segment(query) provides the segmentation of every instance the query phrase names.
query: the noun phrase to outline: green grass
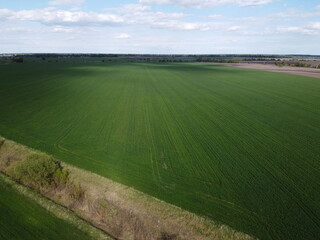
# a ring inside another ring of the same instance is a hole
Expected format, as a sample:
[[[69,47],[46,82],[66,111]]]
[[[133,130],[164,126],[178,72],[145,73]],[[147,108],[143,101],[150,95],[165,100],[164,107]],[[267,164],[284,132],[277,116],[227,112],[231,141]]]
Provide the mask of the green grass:
[[[102,175],[199,214],[206,216],[263,239],[317,239],[320,233],[320,126],[320,83],[320,79],[222,66],[195,64],[155,64],[50,63],[0,65],[0,134],[7,138],[54,155],[64,161]]]
[[[4,177],[0,175],[0,240],[33,240],[37,239],[54,240],[60,239],[65,240],[75,239],[80,240],[86,240],[93,239],[84,232],[78,229],[74,226],[63,220],[59,219],[43,208],[41,207],[32,200],[22,195],[18,192],[9,184],[4,181]]]

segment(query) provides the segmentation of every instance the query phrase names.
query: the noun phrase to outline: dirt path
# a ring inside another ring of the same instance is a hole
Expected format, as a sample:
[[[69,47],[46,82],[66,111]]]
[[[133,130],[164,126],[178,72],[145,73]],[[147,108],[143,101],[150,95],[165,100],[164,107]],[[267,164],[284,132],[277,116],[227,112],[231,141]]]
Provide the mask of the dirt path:
[[[250,69],[254,69],[267,71],[285,73],[297,75],[313,77],[318,78],[320,78],[320,69],[309,68],[295,67],[279,67],[275,65],[265,64],[261,64],[241,63],[211,63],[215,65],[220,65],[237,67]]]

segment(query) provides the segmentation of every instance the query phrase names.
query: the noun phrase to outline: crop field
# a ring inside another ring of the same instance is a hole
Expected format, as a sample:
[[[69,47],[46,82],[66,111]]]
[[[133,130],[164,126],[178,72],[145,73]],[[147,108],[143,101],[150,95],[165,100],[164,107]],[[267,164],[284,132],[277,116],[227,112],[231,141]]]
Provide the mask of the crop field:
[[[23,196],[11,187],[12,186],[3,181],[3,179],[0,175],[0,239],[5,240],[30,240],[39,239],[54,240],[58,239],[65,240],[73,239],[84,240],[92,239],[90,237],[70,224],[62,220],[57,218],[31,200]]]
[[[63,161],[99,174],[196,213],[213,219],[264,240],[303,239],[318,239],[320,230],[320,80],[315,78],[213,65],[186,63],[156,64],[144,63],[29,63],[0,65],[0,135],[26,145],[49,153]]]

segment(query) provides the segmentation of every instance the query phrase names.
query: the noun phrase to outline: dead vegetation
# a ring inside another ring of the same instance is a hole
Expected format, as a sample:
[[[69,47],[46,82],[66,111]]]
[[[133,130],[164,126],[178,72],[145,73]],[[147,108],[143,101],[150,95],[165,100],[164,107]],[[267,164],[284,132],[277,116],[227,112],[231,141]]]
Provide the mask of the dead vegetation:
[[[168,240],[197,239],[202,240],[211,239],[220,240],[229,239],[235,240],[254,239],[246,234],[237,232],[226,226],[218,224],[206,218],[201,217],[159,200],[145,194],[92,173],[60,162],[52,157],[40,152],[25,147],[11,141],[0,138],[0,170],[18,181],[35,189],[45,196],[70,209],[78,215],[92,224],[118,239],[131,240]]]

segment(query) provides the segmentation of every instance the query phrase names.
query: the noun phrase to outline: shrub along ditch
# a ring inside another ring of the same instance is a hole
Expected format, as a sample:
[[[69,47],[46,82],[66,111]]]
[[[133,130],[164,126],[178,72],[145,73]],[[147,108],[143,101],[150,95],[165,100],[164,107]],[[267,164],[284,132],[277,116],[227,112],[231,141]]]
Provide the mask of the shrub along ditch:
[[[84,196],[85,192],[80,183],[75,183],[69,179],[70,172],[66,168],[62,166],[61,162],[55,159],[51,156],[47,154],[33,150],[29,150],[28,154],[23,154],[22,156],[18,156],[18,152],[12,151],[8,154],[1,154],[0,158],[0,162],[5,162],[0,169],[1,171],[15,180],[36,190],[46,195],[58,195],[61,200],[62,196],[70,201],[80,201]],[[4,145],[5,141],[4,139],[0,139],[0,148]]]

